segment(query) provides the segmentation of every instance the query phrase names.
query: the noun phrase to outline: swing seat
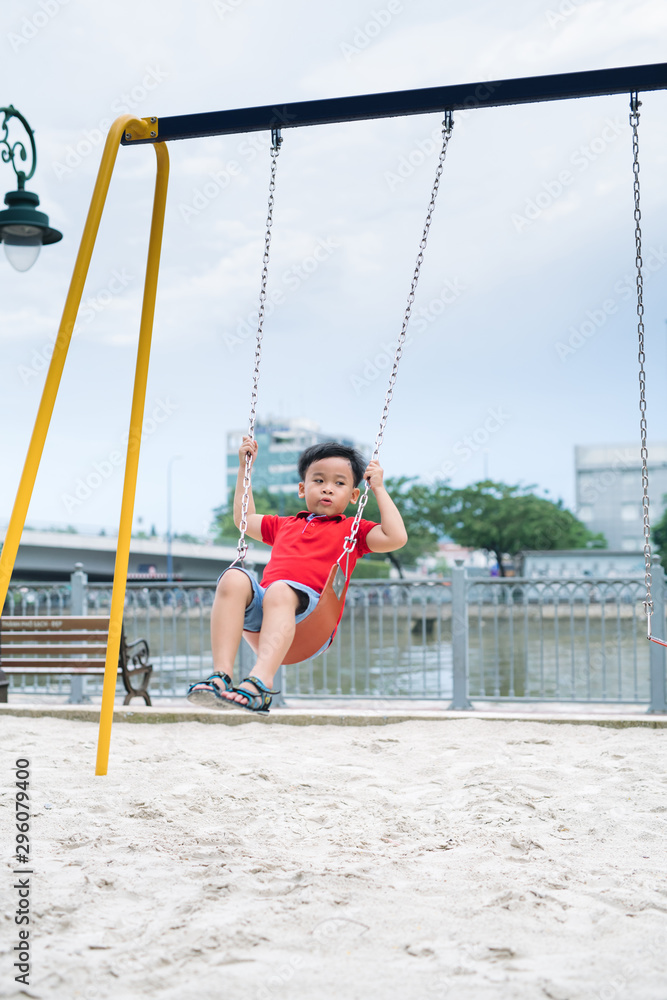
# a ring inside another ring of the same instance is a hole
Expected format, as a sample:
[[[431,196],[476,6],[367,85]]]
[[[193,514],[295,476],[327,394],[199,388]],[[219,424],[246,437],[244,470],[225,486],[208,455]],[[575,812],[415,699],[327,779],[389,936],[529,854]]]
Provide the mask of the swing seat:
[[[348,584],[347,579],[342,588],[334,584],[337,573],[341,572],[336,562],[332,567],[316,607],[309,616],[297,624],[293,641],[283,659],[283,664],[292,664],[304,661],[315,655],[327,641],[332,639],[342,616]],[[259,643],[259,632],[244,631],[243,637],[257,655]]]

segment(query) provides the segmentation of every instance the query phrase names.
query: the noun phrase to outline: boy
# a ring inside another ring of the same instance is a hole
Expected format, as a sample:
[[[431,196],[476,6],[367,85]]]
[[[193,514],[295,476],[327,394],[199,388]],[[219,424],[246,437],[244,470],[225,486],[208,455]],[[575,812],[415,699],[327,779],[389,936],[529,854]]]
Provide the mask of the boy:
[[[344,540],[351,527],[353,518],[345,516],[346,507],[360,498],[359,481],[367,479],[378,503],[381,520],[379,524],[361,519],[349,567],[350,575],[358,558],[368,552],[390,552],[405,546],[408,537],[400,514],[383,485],[383,471],[378,462],[372,460],[364,470],[364,461],[355,450],[331,441],[310,447],[300,455],[298,496],[304,500],[307,509],[292,517],[256,514],[251,490],[248,497],[247,536],[274,546],[260,585],[247,570],[233,565],[220,576],[211,615],[211,635],[215,674],[189,688],[188,701],[209,707],[241,707],[251,711],[266,713],[270,705],[273,679],[293,641],[296,624],[309,615],[316,605],[331,568],[342,553]],[[230,675],[244,628],[259,633],[258,655],[253,675],[234,689]],[[245,435],[239,453],[239,469],[234,501],[234,521],[240,527],[246,454],[254,461],[258,450],[257,442]]]

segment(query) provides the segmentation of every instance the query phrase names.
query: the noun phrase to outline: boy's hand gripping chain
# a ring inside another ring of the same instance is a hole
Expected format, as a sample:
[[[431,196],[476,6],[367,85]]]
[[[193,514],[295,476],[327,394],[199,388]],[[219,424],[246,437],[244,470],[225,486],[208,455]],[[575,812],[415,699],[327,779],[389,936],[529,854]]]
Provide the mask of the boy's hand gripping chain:
[[[249,436],[254,441],[257,402],[263,332],[270,247],[273,220],[274,198],[277,161],[282,141],[281,129],[272,128],[271,167],[267,217],[258,316],[258,327],[256,337],[253,378],[249,424]],[[248,547],[245,537],[248,513],[252,458],[246,452],[243,485],[244,489],[241,508],[240,535],[237,547],[237,556],[233,564],[240,561],[243,566]]]
[[[446,111],[442,127],[443,140],[427,213],[413,275],[402,325],[396,348],[382,415],[371,460],[377,460],[387,421],[389,408],[392,398],[399,365],[402,355],[413,304],[422,265],[436,200],[439,188],[449,141],[453,128],[453,116],[451,111]],[[369,483],[366,479],[363,493],[360,498],[357,511],[351,527],[350,534],[345,538],[343,550],[338,562],[340,568],[341,561],[345,556],[345,579],[348,575],[349,557],[356,544],[356,537],[369,494]]]

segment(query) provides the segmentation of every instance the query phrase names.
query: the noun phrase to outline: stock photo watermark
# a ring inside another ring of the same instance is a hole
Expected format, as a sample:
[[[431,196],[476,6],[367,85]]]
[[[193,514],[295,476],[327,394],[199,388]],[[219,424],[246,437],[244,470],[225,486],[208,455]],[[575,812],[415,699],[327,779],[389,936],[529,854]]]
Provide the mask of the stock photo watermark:
[[[213,0],[213,7],[220,19],[223,19],[227,14],[232,13],[242,6],[245,2],[245,0]]]
[[[334,253],[341,244],[329,236],[318,240],[312,251],[297,264],[293,265],[281,273],[280,280],[281,288],[275,288],[267,292],[265,307],[265,318],[270,317],[277,307],[283,304],[289,297],[285,289],[291,292],[297,291]],[[230,351],[234,350],[248,339],[256,335],[259,320],[258,311],[254,310],[238,322],[234,333],[229,332],[223,333],[223,342]]]
[[[230,159],[218,170],[208,172],[206,180],[192,191],[189,202],[179,202],[178,211],[186,225],[199,216],[228,188],[234,178],[243,172],[244,166],[254,161],[260,153],[267,151],[272,144],[270,133],[259,133],[243,138],[236,150],[237,159]],[[273,126],[278,127],[288,124],[294,116],[287,113],[286,109],[274,109]]]
[[[442,148],[442,126],[437,126],[423,139],[418,141],[409,153],[401,155],[394,170],[384,172],[383,177],[390,191],[394,190],[414,175],[417,170],[426,162],[431,162],[433,156]],[[456,112],[456,121],[464,121],[468,118],[470,110],[483,105],[495,92],[500,86],[499,82],[488,81],[477,85],[474,91],[464,102],[465,108]]]
[[[286,988],[293,978],[295,974],[304,965],[304,960],[302,956],[297,955],[281,965],[273,972],[257,990],[255,993],[256,1000],[269,1000],[285,992]]]
[[[517,234],[525,231],[563,196],[579,176],[583,174],[629,126],[625,118],[617,117],[615,119],[607,118],[601,133],[587,144],[582,144],[570,154],[568,162],[575,170],[563,169],[553,178],[542,182],[541,188],[534,197],[528,199],[524,204],[523,213],[512,213],[511,221]]]
[[[157,67],[148,67],[140,83],[119,95],[109,106],[114,118],[102,118],[93,129],[83,131],[82,136],[75,144],[67,146],[61,160],[57,160],[52,163],[52,168],[57,179],[61,180],[74,172],[86,158],[105,142],[107,134],[115,117],[137,111],[141,108],[149,95],[163,82],[167,79],[168,74]]]
[[[577,504],[574,511],[576,516],[580,516],[583,508],[587,508],[595,504],[610,488],[616,484],[622,472],[631,471],[637,471],[638,482],[640,482],[640,471],[620,449],[616,449],[608,468],[597,472],[593,471],[587,474],[587,478],[582,480]]]
[[[605,985],[591,996],[595,1000],[617,1000],[627,994],[628,988],[633,987],[634,996],[637,977],[646,971],[647,960],[655,959],[661,966],[664,962],[665,948],[667,944],[667,934],[659,933],[648,943],[640,947],[633,961],[626,962],[619,971],[612,975]]]
[[[455,443],[451,450],[451,456],[444,459],[438,468],[428,473],[425,478],[431,485],[441,478],[447,478],[457,473],[463,465],[486,448],[489,442],[511,419],[511,415],[505,408],[504,404],[500,404],[488,408],[485,416],[470,433],[466,434]]]
[[[24,986],[30,985],[31,962],[32,956],[30,941],[31,907],[31,877],[34,873],[32,869],[31,844],[30,836],[31,828],[30,786],[31,770],[30,760],[25,758],[17,758],[14,765],[15,787],[15,850],[14,859],[17,867],[12,871],[15,878],[13,888],[16,892],[16,906],[13,919],[16,930],[12,953],[16,960],[13,964],[18,973],[14,978],[16,982]]]
[[[410,321],[410,326],[404,342],[404,347],[410,346],[414,339],[414,333],[423,333],[437,318],[465,292],[466,287],[459,278],[445,280],[439,294],[413,312]],[[360,373],[351,374],[348,379],[357,395],[374,383],[386,370],[390,369],[395,355],[396,345],[388,342],[383,342],[379,351],[373,356],[365,360]]]
[[[150,413],[144,418],[140,441],[132,440],[129,434],[124,435],[119,446],[108,453],[106,457],[93,463],[93,469],[83,477],[77,478],[70,492],[61,494],[61,501],[68,514],[85,503],[99,489],[112,478],[118,468],[124,467],[127,451],[134,451],[157,431],[179,408],[179,404],[169,398],[157,398]]]
[[[616,296],[604,299],[596,308],[587,310],[584,319],[577,325],[571,325],[568,329],[569,338],[557,341],[554,346],[559,358],[563,362],[575,354],[603,328],[610,317],[618,313],[620,304],[636,295],[636,277],[627,273],[612,286]],[[659,248],[650,247],[647,254],[643,259],[643,272],[645,284],[667,261],[667,253],[661,245]]]
[[[354,57],[362,52],[391,24],[395,17],[404,11],[403,3],[399,0],[389,0],[385,8],[371,10],[368,21],[355,27],[351,41],[340,42],[339,48],[347,63],[351,62]]]
[[[548,26],[553,29],[561,25],[586,4],[589,0],[563,0],[554,8],[550,8],[545,12],[545,16]]]
[[[43,28],[47,26],[60,11],[62,7],[68,5],[71,0],[39,0],[38,6],[31,15],[23,17],[18,32],[8,32],[6,37],[15,53],[35,38]]]
[[[123,292],[135,278],[123,268],[113,270],[107,284],[94,295],[82,301],[76,323],[72,332],[73,337],[78,336],[84,326],[89,324],[113,302],[115,298]],[[31,380],[39,375],[48,367],[56,346],[57,336],[52,340],[48,341],[41,349],[33,348],[31,352],[31,363],[17,366],[17,372],[24,385],[28,385]]]

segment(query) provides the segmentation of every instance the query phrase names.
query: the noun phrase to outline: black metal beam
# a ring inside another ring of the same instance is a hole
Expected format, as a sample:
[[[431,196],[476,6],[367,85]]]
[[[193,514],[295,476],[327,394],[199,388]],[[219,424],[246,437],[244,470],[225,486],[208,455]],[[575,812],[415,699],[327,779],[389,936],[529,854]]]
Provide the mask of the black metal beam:
[[[276,127],[287,128],[431,113],[482,107],[493,107],[586,97],[667,89],[667,63],[646,65],[447,86],[250,108],[158,118],[158,138],[141,140],[122,140],[123,145],[269,130]]]

